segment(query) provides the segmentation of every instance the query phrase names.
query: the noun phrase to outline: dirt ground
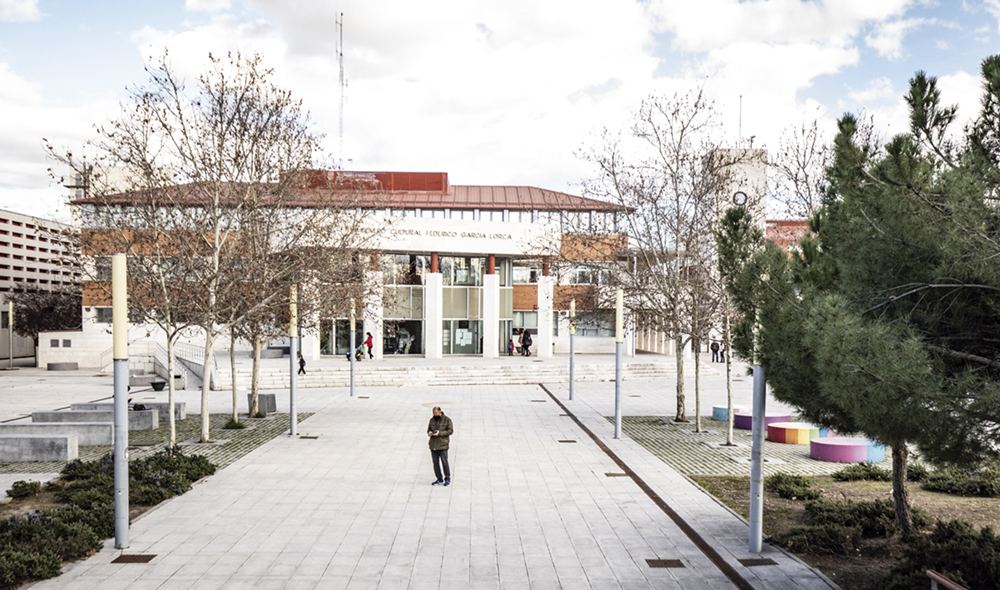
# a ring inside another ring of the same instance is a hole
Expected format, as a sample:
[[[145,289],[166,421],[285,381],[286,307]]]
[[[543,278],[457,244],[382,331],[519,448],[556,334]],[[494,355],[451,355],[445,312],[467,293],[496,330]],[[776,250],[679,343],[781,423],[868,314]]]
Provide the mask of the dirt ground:
[[[55,498],[55,492],[47,491],[43,485],[42,491],[33,496],[22,498],[11,498],[0,504],[0,519],[6,519],[12,516],[23,516],[27,513],[47,509],[56,509],[61,503]],[[149,510],[152,506],[130,504],[129,509],[130,521]],[[30,476],[25,478],[30,480]]]
[[[854,556],[800,554],[799,557],[828,576],[845,590],[874,590],[901,555],[901,545],[894,539],[871,539]],[[935,519],[944,520],[960,519],[968,521],[977,527],[989,526],[995,531],[1000,530],[1000,498],[977,498],[956,496],[923,490],[919,483],[908,482],[908,489],[912,505],[924,509]],[[891,499],[892,483],[867,481],[839,482],[827,476],[813,477],[815,487],[823,491],[823,498],[833,501]],[[765,492],[763,526],[765,534],[771,535],[805,523],[805,502],[783,499]],[[691,478],[737,512],[748,518],[750,477],[721,477],[695,476]]]

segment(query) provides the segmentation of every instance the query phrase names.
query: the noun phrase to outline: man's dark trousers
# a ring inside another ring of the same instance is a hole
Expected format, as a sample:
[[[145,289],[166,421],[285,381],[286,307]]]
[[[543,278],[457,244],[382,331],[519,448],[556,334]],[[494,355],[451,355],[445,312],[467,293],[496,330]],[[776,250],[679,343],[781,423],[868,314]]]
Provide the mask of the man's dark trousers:
[[[448,449],[442,450],[431,450],[434,470],[437,481],[445,480],[450,481],[450,468],[448,458]],[[444,475],[442,478],[442,465]]]

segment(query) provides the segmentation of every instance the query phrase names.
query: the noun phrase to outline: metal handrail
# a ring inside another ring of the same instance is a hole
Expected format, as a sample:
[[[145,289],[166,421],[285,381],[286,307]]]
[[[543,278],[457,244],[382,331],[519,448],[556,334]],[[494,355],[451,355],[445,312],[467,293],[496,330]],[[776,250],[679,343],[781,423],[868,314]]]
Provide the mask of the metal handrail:
[[[967,590],[966,588],[952,581],[943,575],[932,570],[927,570],[926,574],[931,580],[931,590],[937,590],[942,587],[948,590]]]
[[[158,342],[156,342],[155,360],[161,363],[165,370],[168,368],[168,357],[167,350]],[[186,385],[188,381],[188,372],[186,367],[182,364],[176,362],[176,349],[175,351],[175,359],[174,368],[175,374],[179,373],[181,376],[184,384]]]

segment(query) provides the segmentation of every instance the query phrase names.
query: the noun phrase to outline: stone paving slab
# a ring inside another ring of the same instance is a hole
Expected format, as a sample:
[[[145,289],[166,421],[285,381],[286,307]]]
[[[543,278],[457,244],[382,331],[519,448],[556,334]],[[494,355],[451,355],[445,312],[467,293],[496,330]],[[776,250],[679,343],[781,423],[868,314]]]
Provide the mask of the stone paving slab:
[[[130,553],[155,554],[150,564],[111,565],[118,553],[107,542],[104,551],[68,567],[63,576],[36,584],[39,590],[62,588],[657,588],[697,589],[735,587],[686,535],[629,478],[605,476],[620,469],[550,399],[536,386],[365,388],[367,399],[349,398],[344,390],[322,390],[308,400],[315,414],[300,424],[300,433],[316,439],[277,436],[132,525]],[[607,442],[729,558],[745,557],[745,524],[640,445],[627,439]],[[425,431],[432,406],[440,404],[456,424],[451,453],[454,485],[434,487]],[[745,568],[741,571],[756,588],[829,588],[821,577],[782,552],[769,548],[767,555],[781,562],[767,572]],[[573,407],[592,431],[609,427],[599,409],[577,402]],[[646,559],[680,559],[685,568],[650,569]]]

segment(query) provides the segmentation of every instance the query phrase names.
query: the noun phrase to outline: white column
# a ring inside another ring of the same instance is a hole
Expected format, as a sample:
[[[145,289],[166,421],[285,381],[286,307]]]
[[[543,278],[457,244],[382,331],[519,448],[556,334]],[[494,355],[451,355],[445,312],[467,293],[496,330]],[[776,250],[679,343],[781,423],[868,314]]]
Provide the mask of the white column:
[[[539,358],[552,357],[552,345],[553,341],[552,332],[553,297],[554,283],[554,276],[543,276],[539,278],[537,293],[538,317],[537,354]]]
[[[443,307],[443,282],[441,273],[425,273],[426,282],[424,292],[425,312],[424,343],[425,358],[442,359],[442,329]]]
[[[487,358],[497,358],[499,354],[499,338],[500,300],[500,276],[496,274],[488,274],[484,276],[483,305],[482,315],[483,321],[483,346],[482,357]]]
[[[383,355],[383,271],[367,271],[365,275],[366,290],[365,291],[363,321],[363,331],[366,333],[371,332],[373,339],[372,353],[376,359],[381,359]],[[362,343],[367,336],[362,336]]]

